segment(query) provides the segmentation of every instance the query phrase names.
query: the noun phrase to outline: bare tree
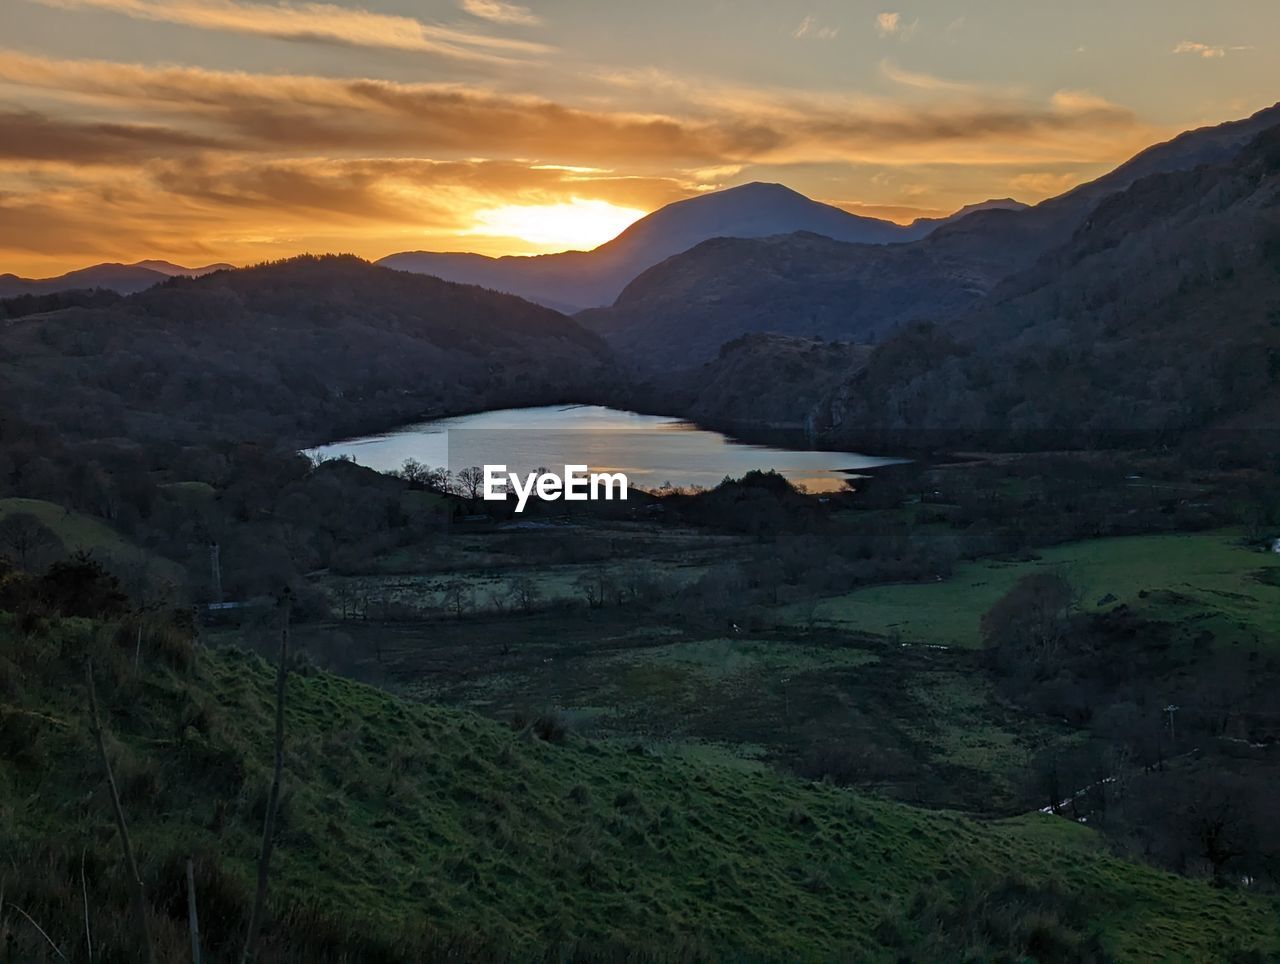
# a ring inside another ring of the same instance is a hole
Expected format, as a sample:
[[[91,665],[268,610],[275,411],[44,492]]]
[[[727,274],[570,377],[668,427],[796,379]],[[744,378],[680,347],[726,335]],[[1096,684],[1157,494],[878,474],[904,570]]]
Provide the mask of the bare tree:
[[[54,532],[34,514],[23,512],[9,514],[0,521],[0,553],[8,554],[22,569],[28,571],[48,557],[56,554],[63,549],[63,545]]]
[[[471,594],[465,582],[455,579],[450,581],[445,585],[443,595],[443,603],[446,609],[460,619],[471,603]]]
[[[98,708],[91,661],[87,660],[85,669],[90,711],[90,725],[107,778],[112,804],[126,864],[127,881],[135,913],[145,946],[147,962],[155,964],[156,959],[150,932],[145,897],[116,783],[107,753]]]
[[[458,494],[466,497],[473,506],[480,498],[484,484],[484,470],[478,466],[471,466],[457,471],[454,482]]]
[[[415,459],[410,458],[404,461],[401,467],[395,474],[414,487],[424,487],[428,477],[429,469]]]
[[[514,604],[522,611],[526,613],[532,612],[536,606],[540,595],[536,584],[526,575],[520,575],[513,580],[510,587],[510,594]]]
[[[292,596],[287,586],[280,597],[281,631],[276,686],[274,757],[273,777],[268,798],[258,867],[255,897],[250,913],[241,964],[248,964],[253,958],[267,895],[270,863],[274,842],[275,824],[279,801],[283,769],[286,684],[288,672],[289,632]]]

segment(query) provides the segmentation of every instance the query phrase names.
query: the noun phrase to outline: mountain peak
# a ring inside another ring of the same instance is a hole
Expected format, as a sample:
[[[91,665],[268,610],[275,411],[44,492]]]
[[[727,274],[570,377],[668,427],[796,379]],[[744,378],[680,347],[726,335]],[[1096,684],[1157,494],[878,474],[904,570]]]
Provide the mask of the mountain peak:
[[[627,284],[646,269],[706,241],[718,238],[760,238],[804,232],[850,243],[882,244],[913,239],[909,229],[891,222],[860,216],[812,199],[782,184],[756,181],[676,201],[636,221],[615,238],[589,252],[571,252],[533,257],[485,258],[481,256],[416,252],[391,255],[378,262],[392,268],[418,272],[510,292],[561,310],[611,304]]]

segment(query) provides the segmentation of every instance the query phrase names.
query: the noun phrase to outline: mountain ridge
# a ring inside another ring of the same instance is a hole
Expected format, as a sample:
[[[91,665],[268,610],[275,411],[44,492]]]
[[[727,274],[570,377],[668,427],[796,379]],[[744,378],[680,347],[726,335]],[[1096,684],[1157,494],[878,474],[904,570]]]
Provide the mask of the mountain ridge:
[[[919,239],[950,219],[919,219],[909,225],[853,214],[835,206],[816,201],[779,183],[753,182],[668,204],[634,223],[616,237],[590,251],[572,251],[555,254],[493,258],[461,252],[399,252],[378,260],[377,264],[509,292],[570,314],[588,307],[612,304],[626,286],[645,270],[700,243],[720,237],[769,237],[804,231],[841,241],[882,245]],[[989,200],[978,206],[1018,203]]]
[[[235,267],[227,263],[216,263],[194,268],[187,267],[162,260],[150,259],[131,263],[105,262],[70,271],[58,276],[37,279],[21,277],[11,273],[0,274],[0,298],[48,294],[78,289],[104,289],[127,295],[142,291],[171,277],[180,276],[198,277],[210,273]]]
[[[647,269],[630,282],[611,307],[580,312],[576,317],[644,369],[670,365],[698,365],[714,356],[719,345],[751,332],[878,342],[905,324],[926,319],[954,321],[1006,279],[1030,268],[1042,255],[1067,242],[1098,206],[1146,177],[1230,161],[1249,141],[1280,120],[1280,104],[1243,119],[1185,133],[1147,149],[1102,177],[1034,206],[1013,210],[984,206],[938,226],[917,242],[886,246],[847,244],[803,233],[764,239],[708,240]]]

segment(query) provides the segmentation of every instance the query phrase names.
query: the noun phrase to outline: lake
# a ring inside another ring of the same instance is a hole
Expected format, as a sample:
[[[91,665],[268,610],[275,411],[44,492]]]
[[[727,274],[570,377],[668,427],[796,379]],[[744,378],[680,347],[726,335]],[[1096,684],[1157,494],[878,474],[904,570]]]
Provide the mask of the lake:
[[[668,483],[677,487],[713,487],[727,476],[738,477],[753,469],[775,470],[812,492],[838,491],[846,480],[862,470],[899,462],[855,453],[783,448],[746,443],[678,418],[639,414],[591,404],[498,410],[417,423],[378,435],[341,441],[308,450],[308,456],[328,458],[347,456],[360,464],[386,473],[398,469],[410,458],[429,467],[446,466],[454,471],[473,465],[506,464],[510,471],[528,473],[544,466],[558,472],[567,464],[587,464],[591,471],[626,472],[631,486],[654,491]]]

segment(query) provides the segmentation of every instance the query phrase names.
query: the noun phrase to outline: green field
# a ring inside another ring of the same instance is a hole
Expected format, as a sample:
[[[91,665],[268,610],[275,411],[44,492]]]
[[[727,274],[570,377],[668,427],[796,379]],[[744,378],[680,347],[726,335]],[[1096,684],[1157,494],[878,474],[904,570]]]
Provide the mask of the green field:
[[[995,875],[1058,888],[1087,911],[1087,924],[1121,960],[1217,960],[1234,948],[1280,951],[1274,904],[1107,856],[1092,830],[1041,815],[987,823],[699,759],[638,754],[579,739],[552,745],[471,714],[408,702],[335,676],[295,674],[289,685],[286,796],[272,880],[273,917],[295,921],[297,943],[345,940],[365,960],[393,947],[428,955],[445,940],[481,942],[498,957],[540,958],[543,950],[629,948],[632,960],[727,958],[761,960],[895,960],[931,925],[912,914],[914,896],[980,887]],[[128,930],[103,920],[105,901],[124,899],[111,816],[83,720],[80,657],[94,652],[118,776],[156,916],[163,960],[183,953],[186,909],[173,868],[197,854],[209,945],[225,948],[235,939],[248,898],[270,755],[272,669],[256,657],[229,650],[199,654],[194,665],[133,675],[129,654],[90,624],[67,620],[42,638],[18,638],[0,621],[8,659],[28,672],[23,687],[7,689],[0,712],[0,834],[16,867],[39,858],[39,873],[0,873],[9,901],[43,922],[61,947],[80,940],[78,861],[87,846],[99,941],[127,940]],[[689,650],[694,663],[720,662],[716,643]]]
[[[971,648],[980,645],[980,617],[1026,573],[1053,569],[1066,575],[1081,593],[1081,609],[1091,612],[1123,605],[1156,619],[1175,621],[1196,632],[1208,629],[1220,642],[1275,646],[1280,637],[1280,555],[1241,547],[1238,532],[1224,530],[1205,533],[1161,535],[1086,541],[1042,550],[1032,562],[982,561],[958,564],[950,578],[940,582],[867,587],[819,601],[814,614],[816,624],[900,638],[907,642]],[[780,610],[791,621],[808,617],[799,606]]]
[[[181,567],[169,560],[161,558],[135,545],[102,519],[68,509],[48,501],[23,498],[0,499],[0,520],[11,514],[28,514],[35,517],[55,534],[69,553],[83,552],[113,568],[137,566],[142,562],[159,577],[175,585],[180,585],[186,578]]]

